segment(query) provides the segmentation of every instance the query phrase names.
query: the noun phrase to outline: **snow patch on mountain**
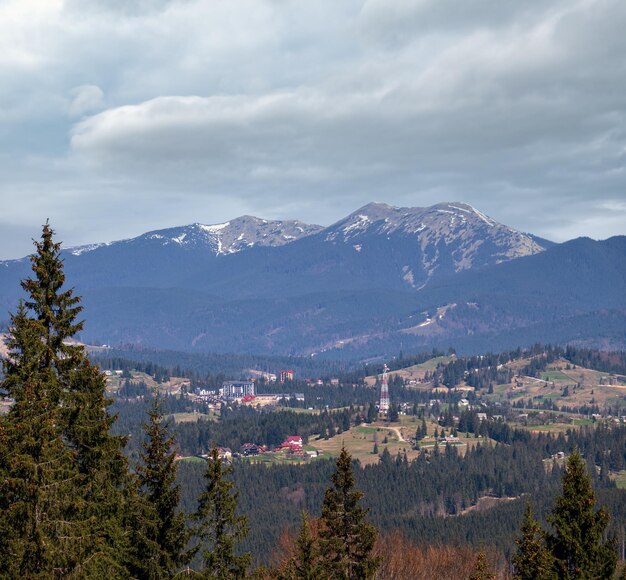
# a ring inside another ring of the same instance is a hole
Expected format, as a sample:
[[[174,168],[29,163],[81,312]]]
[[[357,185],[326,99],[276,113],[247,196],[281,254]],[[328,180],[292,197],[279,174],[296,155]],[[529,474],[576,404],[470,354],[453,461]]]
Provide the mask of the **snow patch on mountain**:
[[[225,223],[212,225],[196,224],[193,225],[198,227],[202,230],[210,234],[214,234],[226,228],[230,225],[230,221]]]
[[[374,203],[369,204],[329,227],[325,233],[324,241],[334,243],[345,242],[355,246],[369,237],[392,239],[403,238],[409,243],[415,243],[415,260],[420,263],[428,278],[432,277],[442,265],[442,261],[452,259],[453,271],[457,272],[488,263],[507,261],[519,257],[535,254],[545,249],[530,236],[503,225],[467,204],[455,202],[438,204],[431,207],[421,208],[394,207],[386,204]],[[403,277],[408,285],[413,286],[416,279],[410,280],[403,273]]]
[[[99,248],[104,247],[111,245],[111,241],[106,243],[97,243],[80,246],[67,249],[72,255],[76,256],[96,250]]]

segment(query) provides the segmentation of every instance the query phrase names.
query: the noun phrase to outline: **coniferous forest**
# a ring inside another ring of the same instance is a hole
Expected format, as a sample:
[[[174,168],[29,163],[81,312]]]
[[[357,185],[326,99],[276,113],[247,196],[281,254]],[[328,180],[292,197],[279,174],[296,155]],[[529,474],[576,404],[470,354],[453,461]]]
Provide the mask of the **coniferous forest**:
[[[618,488],[608,472],[623,470],[626,459],[626,427],[599,425],[558,434],[532,434],[492,420],[475,427],[495,445],[478,444],[463,455],[447,443],[410,461],[403,452],[393,457],[385,448],[378,463],[361,467],[343,446],[338,458],[299,465],[265,465],[223,460],[215,444],[237,446],[250,439],[277,445],[288,433],[336,435],[367,419],[373,400],[364,388],[354,405],[309,416],[284,410],[270,413],[224,409],[220,421],[175,425],[166,420],[164,407],[176,402],[148,396],[145,385],[125,384],[124,397],[145,397],[145,403],[113,414],[101,368],[91,362],[83,346],[72,340],[83,328],[81,301],[66,280],[54,232],[46,223],[32,259],[32,274],[21,283],[25,296],[10,321],[1,390],[14,403],[0,419],[0,578],[124,578],[157,579],[186,575],[207,578],[363,579],[370,578],[614,578],[620,568],[619,557],[623,556],[626,492]],[[456,383],[464,362],[441,369],[442,382]],[[483,496],[507,500],[485,512],[471,510]],[[176,452],[206,453],[205,461],[177,462]],[[568,457],[564,463],[544,461],[559,451]],[[569,355],[584,361],[596,355],[580,350]],[[612,369],[621,361],[604,359],[595,362]]]

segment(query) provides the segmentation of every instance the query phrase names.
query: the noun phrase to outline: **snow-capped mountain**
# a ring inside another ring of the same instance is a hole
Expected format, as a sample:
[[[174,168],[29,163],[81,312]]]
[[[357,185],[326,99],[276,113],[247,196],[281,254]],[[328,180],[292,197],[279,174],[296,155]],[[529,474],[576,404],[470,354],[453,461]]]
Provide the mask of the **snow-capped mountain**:
[[[396,207],[379,203],[370,203],[324,231],[325,240],[333,243],[344,242],[352,245],[356,252],[362,252],[367,244],[376,244],[382,237],[400,239],[411,243],[411,255],[420,257],[420,265],[427,278],[432,277],[440,268],[449,266],[456,272],[538,253],[547,248],[531,236],[499,223],[469,205],[457,202],[439,204],[425,208]],[[405,270],[407,280],[414,277],[413,268],[407,264]]]
[[[86,325],[82,340],[111,344],[129,343],[164,348],[236,352],[312,353],[340,347],[360,352],[376,352],[387,347],[426,348],[433,345],[480,344],[482,349],[498,347],[501,336],[525,336],[525,343],[540,340],[555,341],[575,336],[584,325],[586,333],[593,320],[603,320],[596,330],[599,338],[609,323],[624,335],[619,323],[625,315],[624,238],[599,242],[580,240],[557,245],[507,227],[465,203],[444,203],[425,208],[404,208],[375,203],[367,205],[326,228],[297,221],[272,221],[246,216],[216,225],[195,224],[149,232],[132,239],[67,249],[63,254],[67,280],[84,300]],[[19,281],[30,274],[29,259],[0,262],[0,323],[15,309],[21,293]]]
[[[323,230],[322,226],[306,224],[297,220],[277,221],[270,221],[251,216],[242,216],[229,222],[211,225],[196,223],[190,225],[152,231],[131,239],[108,243],[94,244],[76,247],[68,250],[72,255],[76,256],[114,245],[138,245],[171,246],[186,249],[205,249],[216,256],[233,254],[245,249],[257,246],[264,247],[276,247]]]
[[[63,251],[67,272],[79,288],[87,289],[113,286],[128,288],[190,288],[228,299],[289,295],[320,291],[377,288],[415,291],[463,271],[473,270],[542,252],[550,242],[537,242],[533,237],[501,224],[468,205],[460,203],[444,203],[425,208],[395,207],[379,203],[370,203],[328,227],[307,224],[297,220],[273,221],[250,216],[243,216],[224,223],[209,225],[199,223],[149,232],[130,239],[71,248]],[[0,306],[4,293],[4,281],[12,288],[11,277],[25,276],[29,267],[28,260],[21,259],[3,263],[5,275],[0,276]],[[4,300],[10,302],[11,291]]]

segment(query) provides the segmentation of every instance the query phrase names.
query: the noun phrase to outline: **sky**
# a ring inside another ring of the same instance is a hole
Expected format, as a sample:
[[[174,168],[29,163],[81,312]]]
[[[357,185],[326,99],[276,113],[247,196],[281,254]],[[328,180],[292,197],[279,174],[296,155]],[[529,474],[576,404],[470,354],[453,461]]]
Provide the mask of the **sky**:
[[[295,219],[327,225],[373,200],[403,206],[426,206],[445,201],[466,202],[509,226],[557,241],[585,235],[600,240],[626,231],[626,1],[615,0],[157,0],[1,0],[0,13],[0,260],[29,254],[41,225],[48,217],[66,246],[132,237],[146,231],[196,222],[219,223],[246,213],[269,219]]]

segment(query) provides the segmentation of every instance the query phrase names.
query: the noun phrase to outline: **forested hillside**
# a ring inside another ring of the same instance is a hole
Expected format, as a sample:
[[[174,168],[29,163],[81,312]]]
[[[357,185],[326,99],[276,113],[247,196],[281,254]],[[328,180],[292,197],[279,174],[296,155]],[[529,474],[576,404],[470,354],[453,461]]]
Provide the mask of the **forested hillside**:
[[[405,364],[430,365],[432,389],[411,389],[399,375],[389,384],[395,401],[380,418],[374,399],[377,391],[365,383],[370,367],[352,368],[326,392],[336,409],[321,400],[315,409],[287,409],[303,402],[283,396],[278,407],[246,407],[243,401],[204,399],[186,391],[195,382],[216,383],[219,376],[176,367],[178,394],[160,394],[158,384],[171,383],[171,369],[148,360],[140,361],[142,380],[134,380],[128,359],[104,358],[101,362],[124,367],[106,375],[89,360],[85,348],[72,339],[82,330],[80,298],[66,288],[60,250],[47,224],[32,259],[32,275],[22,282],[28,298],[11,317],[1,388],[3,413],[0,420],[0,577],[169,578],[183,573],[208,578],[292,578],[391,579],[402,558],[428,558],[426,547],[472,555],[469,561],[457,562],[453,576],[474,578],[495,569],[502,576],[511,568],[524,578],[539,567],[561,577],[613,577],[619,554],[614,538],[624,541],[626,490],[617,488],[626,464],[626,426],[612,416],[595,425],[551,433],[511,427],[491,406],[479,414],[454,386],[475,371],[479,382],[495,369],[495,382],[512,378],[504,365],[519,362],[514,353],[476,357],[416,355],[391,364],[400,372]],[[602,354],[578,348],[538,347],[516,354],[528,356],[523,372],[538,374],[562,357],[614,371],[624,369],[623,353]],[[367,438],[373,432],[372,462],[354,461],[347,447]],[[334,454],[309,450],[313,439],[322,448],[351,433]],[[402,436],[401,413],[417,431],[407,439]],[[537,522],[528,506],[520,522],[524,502],[531,497],[541,518]],[[258,455],[267,445],[275,455],[268,466]],[[399,537],[406,556],[386,545]],[[481,405],[475,393],[485,386],[477,384],[470,400]],[[242,449],[239,455],[222,446],[226,444]],[[395,454],[391,455],[389,437],[395,437]],[[583,525],[588,532],[581,537],[576,531]],[[110,389],[109,379],[113,374],[117,385]],[[117,398],[113,409],[107,391]],[[436,424],[431,436],[426,421]],[[343,397],[353,401],[341,408]]]
[[[251,218],[215,226],[191,226],[170,231],[152,232],[134,239],[71,250],[64,254],[65,265],[82,297],[90,323],[80,335],[89,343],[201,352],[318,355],[326,353],[345,358],[397,353],[401,347],[412,351],[453,346],[459,351],[472,352],[527,346],[537,341],[617,348],[624,347],[626,276],[626,238],[619,236],[599,242],[584,237],[561,244],[545,243],[506,227],[464,204],[439,204],[430,208],[398,208],[372,203],[324,230],[289,221],[273,224]],[[26,259],[3,262],[0,266],[0,305],[7,311],[15,307],[20,295],[18,282],[29,270]]]

